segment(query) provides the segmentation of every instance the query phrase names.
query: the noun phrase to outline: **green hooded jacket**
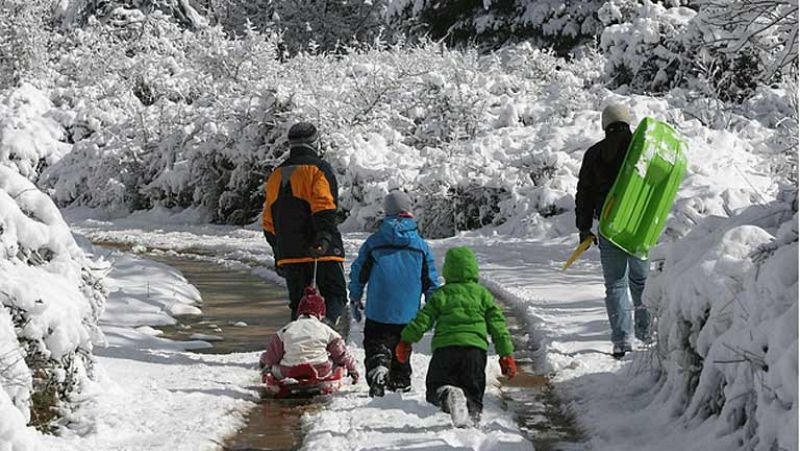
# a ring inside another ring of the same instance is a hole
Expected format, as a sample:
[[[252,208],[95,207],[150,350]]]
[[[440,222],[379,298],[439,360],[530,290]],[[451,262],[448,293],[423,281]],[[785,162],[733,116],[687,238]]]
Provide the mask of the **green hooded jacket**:
[[[449,249],[446,255],[443,270],[443,274],[446,284],[435,291],[415,317],[402,331],[401,340],[411,343],[418,342],[428,330],[435,326],[435,331],[432,346],[433,350],[448,346],[472,346],[485,350],[489,349],[487,335],[491,335],[497,352],[501,357],[512,354],[513,346],[501,308],[496,303],[490,291],[478,283],[478,265],[474,254],[469,247],[457,247]]]

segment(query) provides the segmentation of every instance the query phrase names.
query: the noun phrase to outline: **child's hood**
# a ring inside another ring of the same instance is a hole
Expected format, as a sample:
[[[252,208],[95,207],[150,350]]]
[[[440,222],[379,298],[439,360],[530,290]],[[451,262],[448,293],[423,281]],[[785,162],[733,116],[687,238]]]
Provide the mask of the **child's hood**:
[[[468,247],[456,247],[448,250],[445,259],[443,270],[443,275],[447,283],[468,282],[468,281],[477,282],[479,274],[478,266],[476,258],[472,250]]]
[[[412,239],[415,235],[417,230],[417,225],[414,219],[410,218],[394,216],[389,216],[384,219],[380,227],[379,232],[390,245],[405,246],[410,244]]]

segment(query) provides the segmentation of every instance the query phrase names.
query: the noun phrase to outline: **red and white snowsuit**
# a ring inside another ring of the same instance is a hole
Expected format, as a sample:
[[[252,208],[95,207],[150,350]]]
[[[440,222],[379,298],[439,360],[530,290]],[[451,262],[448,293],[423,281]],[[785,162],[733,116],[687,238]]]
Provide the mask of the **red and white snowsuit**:
[[[292,378],[296,379],[323,378],[330,374],[335,366],[342,366],[346,368],[351,376],[357,377],[357,372],[353,358],[349,353],[341,336],[330,327],[315,316],[303,315],[296,320],[291,322],[271,337],[268,341],[266,350],[261,356],[260,360],[262,368],[269,368],[273,375],[278,378]]]

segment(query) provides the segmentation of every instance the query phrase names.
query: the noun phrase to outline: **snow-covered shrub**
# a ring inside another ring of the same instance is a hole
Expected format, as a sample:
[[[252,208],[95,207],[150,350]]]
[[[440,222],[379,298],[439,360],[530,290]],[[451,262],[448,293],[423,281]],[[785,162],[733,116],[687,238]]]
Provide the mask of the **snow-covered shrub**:
[[[599,18],[607,25],[601,36],[601,48],[608,57],[606,71],[614,86],[627,85],[638,91],[665,91],[676,86],[686,86],[712,98],[740,102],[749,97],[759,85],[784,80],[793,80],[797,75],[798,37],[797,33],[798,9],[796,3],[782,0],[753,1],[749,0],[687,2],[689,6],[668,7],[646,0],[640,5],[631,0],[615,0],[606,3],[599,11]]]
[[[486,0],[482,2],[471,2],[460,0],[439,1],[423,0],[395,0],[389,4],[389,14],[394,23],[412,36],[427,35],[437,40],[442,39],[451,44],[476,44],[483,47],[497,48],[505,44],[530,40],[544,48],[553,48],[564,54],[580,43],[593,41],[602,29],[602,25],[597,19],[597,12],[606,0]]]
[[[660,261],[656,272],[651,275],[644,295],[647,304],[658,313],[658,353],[663,374],[659,395],[654,402],[665,404],[676,418],[689,425],[712,422],[718,436],[732,435],[743,450],[797,449],[798,393],[798,221],[795,187],[793,203],[778,202],[765,206],[753,206],[729,218],[711,216],[702,221],[684,238],[656,251],[652,258]]]
[[[71,145],[64,143],[65,133],[59,123],[50,116],[53,111],[53,105],[46,93],[24,83],[21,87],[0,92],[0,164],[12,165],[23,176],[34,180],[45,167],[54,163],[71,150]]]
[[[686,7],[667,8],[659,4],[644,0],[644,4],[635,6],[633,17],[628,21],[608,26],[602,33],[600,45],[607,58],[606,63],[606,70],[615,85],[630,85],[638,89],[649,91],[665,91],[683,81],[685,66],[683,58],[686,51],[682,37],[696,12]],[[609,1],[601,10],[601,16],[606,20],[615,20],[622,15],[617,4]]]
[[[135,12],[113,25],[94,22],[65,36],[53,73],[58,73],[50,94],[55,107],[49,115],[64,127],[67,141],[74,143],[72,153],[48,170],[39,181],[49,187],[59,203],[88,205],[126,211],[155,207],[202,207],[215,222],[249,223],[256,220],[262,204],[262,182],[286,154],[285,132],[291,123],[302,118],[314,122],[320,128],[325,156],[338,177],[344,230],[369,230],[381,219],[381,198],[393,188],[410,192],[423,232],[437,237],[487,225],[502,226],[505,232],[555,236],[570,232],[577,171],[584,151],[601,137],[598,112],[611,100],[632,105],[637,120],[647,114],[671,122],[687,133],[690,143],[690,173],[696,183],[688,189],[668,227],[668,237],[677,239],[707,214],[726,214],[726,207],[752,204],[757,189],[771,196],[774,187],[757,179],[756,188],[744,186],[738,171],[760,165],[779,124],[767,116],[779,115],[779,109],[750,119],[725,105],[715,130],[708,130],[706,103],[678,89],[661,99],[615,94],[601,87],[603,56],[588,48],[585,56],[568,60],[521,43],[490,54],[448,49],[440,44],[352,46],[343,54],[301,53],[281,63],[278,37],[250,31],[232,40],[219,25],[189,33],[160,12],[147,15]],[[722,183],[707,174],[704,165],[734,164]],[[720,161],[715,151],[743,148],[733,160]],[[697,194],[697,185],[710,187]]]
[[[698,30],[696,34],[702,37],[696,47],[702,47],[697,53],[706,59],[715,59],[719,71],[723,72],[721,76],[713,80],[724,89],[729,85],[740,88],[749,87],[744,84],[750,82],[749,91],[759,83],[770,83],[783,78],[789,80],[797,76],[798,54],[798,2],[786,0],[735,0],[729,1],[707,0],[700,3],[699,13],[694,22]],[[730,93],[731,87],[724,91],[719,91]]]
[[[43,181],[53,187],[56,200],[63,204],[73,203],[127,210],[144,209],[159,205],[170,207],[204,206],[215,221],[240,223],[251,222],[261,209],[263,180],[285,151],[286,113],[291,103],[289,99],[279,100],[274,91],[279,76],[276,45],[273,37],[249,34],[237,40],[228,40],[220,27],[209,28],[193,33],[181,30],[165,16],[158,13],[132,20],[130,25],[109,27],[101,25],[74,31],[64,47],[75,46],[61,59],[59,71],[66,77],[54,91],[54,99],[64,112],[60,119],[76,142],[71,154],[45,174]],[[97,53],[113,63],[97,67]],[[115,40],[102,39],[103,33],[115,36]],[[99,81],[87,82],[88,77],[99,77]],[[129,36],[130,30],[138,30],[136,36]]]
[[[0,4],[0,90],[16,86],[22,81],[39,77],[45,69],[49,37],[48,32],[51,2],[44,0],[3,0]]]
[[[193,0],[64,0],[59,2],[55,10],[55,18],[65,27],[84,26],[93,19],[104,22],[127,21],[127,16],[135,12],[146,14],[158,11],[172,18],[181,26],[192,29],[198,29],[208,24],[208,20],[198,12]]]
[[[291,55],[301,51],[315,50],[330,51],[339,50],[355,41],[369,43],[375,40],[390,37],[389,25],[385,17],[388,0],[346,0],[342,1],[320,0],[284,0],[280,1],[264,0],[213,0],[213,9],[220,24],[235,34],[242,34],[250,30],[261,32],[279,32],[281,37],[282,49]]]
[[[56,420],[66,411],[93,371],[92,343],[103,339],[97,323],[105,302],[105,290],[100,277],[75,242],[60,213],[49,197],[10,167],[0,164],[0,393],[0,419],[13,419],[19,415],[4,410],[11,408],[18,410],[25,422],[47,431],[56,426]]]

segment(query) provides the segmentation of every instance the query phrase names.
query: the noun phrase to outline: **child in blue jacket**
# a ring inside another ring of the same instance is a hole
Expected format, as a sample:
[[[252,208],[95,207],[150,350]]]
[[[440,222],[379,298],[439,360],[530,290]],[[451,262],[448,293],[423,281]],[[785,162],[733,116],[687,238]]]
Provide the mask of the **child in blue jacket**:
[[[402,363],[397,360],[394,350],[400,340],[401,331],[415,316],[420,307],[421,296],[431,294],[438,285],[438,276],[435,266],[435,260],[427,243],[418,234],[416,222],[413,217],[411,199],[402,191],[393,191],[384,198],[385,217],[378,231],[370,236],[361,247],[357,258],[351,265],[349,291],[353,317],[357,322],[361,322],[361,311],[365,309],[364,339],[366,379],[370,389],[370,396],[383,396],[386,388],[395,391],[406,391],[410,389],[411,370],[410,359]],[[366,285],[369,285],[365,307],[361,300]]]

